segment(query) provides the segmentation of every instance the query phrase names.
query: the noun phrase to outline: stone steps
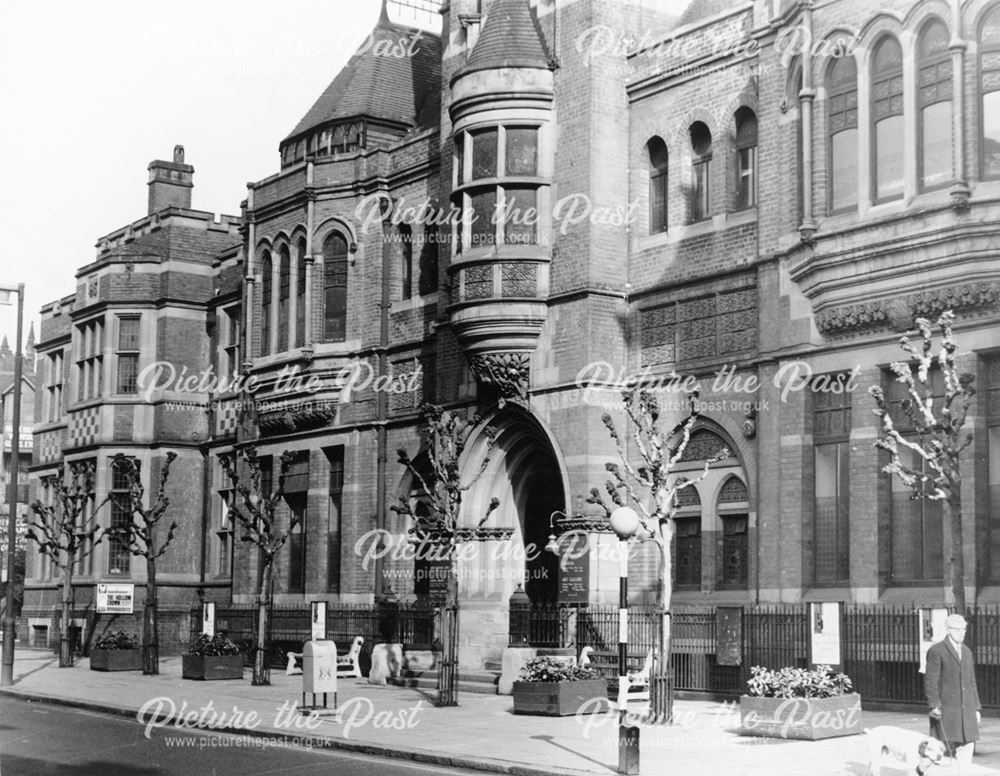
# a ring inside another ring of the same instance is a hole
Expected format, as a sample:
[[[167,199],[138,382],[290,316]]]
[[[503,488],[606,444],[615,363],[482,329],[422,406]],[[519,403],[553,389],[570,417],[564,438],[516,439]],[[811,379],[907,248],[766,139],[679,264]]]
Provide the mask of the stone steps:
[[[499,673],[486,670],[464,670],[459,670],[458,681],[458,692],[464,692],[496,695]],[[392,681],[393,685],[434,691],[437,687],[437,670],[427,671],[404,671],[403,676]]]

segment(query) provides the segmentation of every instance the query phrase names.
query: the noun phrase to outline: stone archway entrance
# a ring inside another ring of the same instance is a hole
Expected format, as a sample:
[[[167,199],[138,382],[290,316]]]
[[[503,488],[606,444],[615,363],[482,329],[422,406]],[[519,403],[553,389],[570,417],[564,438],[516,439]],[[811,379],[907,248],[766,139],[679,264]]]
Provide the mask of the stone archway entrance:
[[[493,498],[499,499],[499,506],[484,524],[473,546],[461,549],[458,564],[460,615],[460,666],[480,669],[487,660],[498,660],[508,640],[508,619],[509,599],[520,583],[534,602],[556,601],[559,587],[559,559],[544,550],[550,530],[550,514],[567,508],[567,473],[551,434],[527,408],[509,403],[486,420],[470,439],[462,466],[465,480],[471,479],[489,457],[484,470],[463,498],[462,528],[475,529]],[[488,452],[487,429],[494,435],[495,445]]]

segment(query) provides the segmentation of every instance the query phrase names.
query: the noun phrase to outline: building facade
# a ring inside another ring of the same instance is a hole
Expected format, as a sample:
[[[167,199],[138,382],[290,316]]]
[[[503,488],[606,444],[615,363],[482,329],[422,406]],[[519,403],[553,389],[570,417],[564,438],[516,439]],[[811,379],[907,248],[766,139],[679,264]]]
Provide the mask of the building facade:
[[[1000,265],[993,235],[1000,212],[1000,2],[834,3],[693,0],[678,19],[647,3],[547,0],[452,0],[442,6],[440,36],[400,25],[385,10],[371,36],[279,146],[280,170],[250,185],[239,218],[190,210],[191,169],[182,158],[152,164],[148,216],[100,240],[97,260],[78,271],[78,293],[43,308],[34,471],[41,478],[62,461],[95,460],[99,500],[115,485],[106,462],[116,451],[134,455],[153,477],[166,450],[177,451],[175,509],[184,529],[162,575],[178,612],[195,600],[252,601],[257,578],[254,555],[234,531],[220,458],[252,442],[271,471],[282,451],[294,454],[278,516],[301,520],[278,558],[275,600],[367,603],[387,593],[418,598],[433,594],[427,563],[408,554],[407,525],[390,506],[421,494],[394,451],[419,456],[418,409],[424,400],[457,409],[476,421],[463,460],[463,524],[472,539],[459,564],[462,664],[481,667],[507,644],[507,601],[520,583],[534,601],[616,601],[618,566],[606,520],[585,500],[617,456],[602,415],[626,428],[620,389],[639,380],[659,395],[664,428],[687,415],[685,387],[698,380],[700,417],[677,473],[689,477],[724,448],[729,452],[678,503],[674,602],[717,605],[818,600],[944,604],[949,597],[944,560],[952,550],[939,502],[913,501],[881,471],[869,385],[890,386],[889,362],[901,359],[897,335],[923,318],[954,310],[962,364],[979,385],[969,422],[975,441],[962,465],[968,600],[1000,599],[1000,349]],[[555,511],[571,516],[590,549],[571,564],[538,552],[552,531]],[[26,607],[41,624],[54,602],[56,581],[42,564],[30,566]],[[79,583],[142,578],[105,543]],[[656,593],[655,553],[642,543],[635,548],[630,584],[638,601]],[[56,379],[66,382],[55,414],[46,402]],[[500,505],[476,531],[494,497]]]

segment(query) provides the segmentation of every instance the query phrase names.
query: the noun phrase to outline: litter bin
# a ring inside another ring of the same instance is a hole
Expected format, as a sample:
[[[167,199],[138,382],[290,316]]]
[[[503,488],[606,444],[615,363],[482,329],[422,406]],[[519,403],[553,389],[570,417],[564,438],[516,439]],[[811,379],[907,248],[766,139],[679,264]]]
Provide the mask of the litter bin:
[[[316,703],[316,694],[323,694],[323,700],[322,709],[327,707],[327,693],[334,693],[334,708],[337,704],[336,694],[337,690],[337,652],[335,643],[330,640],[310,640],[304,644],[302,656],[303,698],[302,708],[319,708]],[[311,707],[307,707],[305,701],[307,692],[313,695],[313,702]]]

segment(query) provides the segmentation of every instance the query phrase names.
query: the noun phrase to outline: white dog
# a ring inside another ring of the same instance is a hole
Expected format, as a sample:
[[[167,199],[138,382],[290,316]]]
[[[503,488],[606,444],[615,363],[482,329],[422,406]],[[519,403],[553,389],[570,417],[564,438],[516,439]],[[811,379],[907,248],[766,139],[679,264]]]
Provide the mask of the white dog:
[[[940,765],[945,752],[943,743],[934,738],[901,728],[890,726],[879,726],[864,730],[868,738],[869,755],[868,776],[882,776],[883,766],[895,773],[916,774],[922,776],[934,765]]]

